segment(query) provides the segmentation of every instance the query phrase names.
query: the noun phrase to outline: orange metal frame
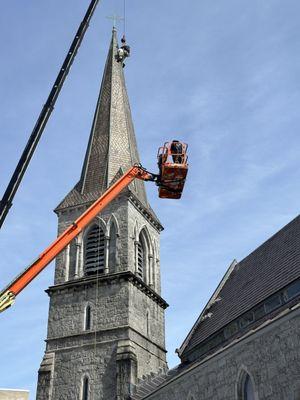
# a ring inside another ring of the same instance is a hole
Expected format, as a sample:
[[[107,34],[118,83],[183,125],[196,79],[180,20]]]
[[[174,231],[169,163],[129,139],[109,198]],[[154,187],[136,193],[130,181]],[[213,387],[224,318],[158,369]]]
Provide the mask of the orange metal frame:
[[[36,261],[35,261],[28,267],[3,290],[0,295],[0,312],[2,311],[11,305],[15,297],[70,243],[109,203],[119,195],[121,191],[125,188],[136,178],[143,180],[151,180],[152,176],[149,172],[145,171],[141,166],[133,166],[113,185],[97,200],[70,226],[41,254]],[[8,298],[12,301],[6,299]]]
[[[159,166],[160,170],[159,187],[159,198],[172,199],[180,199],[184,187],[187,174],[188,170],[187,158],[187,144],[180,142],[179,143],[181,146],[181,152],[172,151],[172,142],[166,142],[163,146],[159,148],[158,153]]]

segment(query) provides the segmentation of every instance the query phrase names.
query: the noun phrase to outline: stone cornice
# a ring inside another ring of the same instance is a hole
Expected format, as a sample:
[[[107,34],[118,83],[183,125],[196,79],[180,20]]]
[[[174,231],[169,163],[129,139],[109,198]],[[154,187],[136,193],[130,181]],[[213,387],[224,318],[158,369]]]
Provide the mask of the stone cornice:
[[[57,343],[63,346],[57,347],[56,350],[60,350],[64,349],[67,341],[77,339],[80,341],[76,344],[71,347],[76,347],[84,345],[87,346],[93,345],[95,342],[95,335],[97,339],[95,343],[100,344],[119,341],[122,337],[122,333],[127,335],[122,338],[128,338],[138,346],[142,347],[142,345],[132,338],[130,338],[130,333],[133,332],[141,337],[163,353],[167,353],[166,349],[159,344],[147,337],[137,330],[131,326],[127,325],[121,325],[123,326],[110,327],[106,329],[99,329],[87,331],[82,331],[74,334],[70,334],[65,336],[49,337],[44,341],[48,344],[52,345]],[[104,339],[99,340],[99,338],[104,336],[107,335],[107,339],[103,340]],[[108,337],[114,333],[115,337]],[[82,342],[82,338],[86,340],[85,342]]]
[[[77,287],[89,285],[93,285],[99,282],[99,284],[108,284],[114,281],[126,281],[130,282],[141,291],[158,304],[161,308],[165,309],[168,307],[168,303],[158,294],[144,282],[138,277],[130,271],[126,271],[117,273],[109,274],[102,274],[97,276],[85,277],[76,279],[49,287],[46,291],[50,297],[54,293],[59,291],[70,290],[70,289],[75,290]]]

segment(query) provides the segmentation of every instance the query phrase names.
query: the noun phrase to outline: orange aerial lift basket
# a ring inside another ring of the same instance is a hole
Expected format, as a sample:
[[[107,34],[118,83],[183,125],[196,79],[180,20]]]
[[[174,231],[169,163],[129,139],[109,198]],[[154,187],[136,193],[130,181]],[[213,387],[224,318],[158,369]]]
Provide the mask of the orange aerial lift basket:
[[[184,186],[188,170],[187,144],[176,140],[171,141],[173,142],[166,142],[158,151],[158,165],[160,173],[157,183],[159,187],[159,198],[180,199]]]

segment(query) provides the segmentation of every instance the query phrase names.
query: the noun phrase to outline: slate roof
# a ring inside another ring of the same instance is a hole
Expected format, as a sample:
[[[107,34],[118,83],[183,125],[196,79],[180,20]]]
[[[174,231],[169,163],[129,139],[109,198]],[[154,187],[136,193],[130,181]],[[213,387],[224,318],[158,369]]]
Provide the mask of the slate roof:
[[[213,300],[218,297],[219,302],[211,301],[208,304],[211,317],[205,319],[199,318],[179,350],[180,357],[183,357],[194,348],[200,344],[229,323],[293,281],[300,277],[300,216],[297,217],[240,262],[232,265],[213,297]]]
[[[180,365],[172,369],[166,370],[161,367],[157,373],[152,373],[139,379],[137,384],[135,388],[134,395],[131,396],[131,400],[141,400],[148,396],[162,385],[166,383],[180,373],[183,369],[181,365]]]
[[[122,65],[122,63],[116,61],[116,56],[118,47],[116,30],[113,29],[112,37],[104,71],[101,87],[92,126],[80,180],[57,207],[55,211],[75,206],[96,200],[109,186],[117,175],[122,171],[124,172],[134,164],[140,162],[131,114]],[[145,191],[144,182],[136,180],[130,185],[130,189],[146,209],[153,213],[149,206]]]

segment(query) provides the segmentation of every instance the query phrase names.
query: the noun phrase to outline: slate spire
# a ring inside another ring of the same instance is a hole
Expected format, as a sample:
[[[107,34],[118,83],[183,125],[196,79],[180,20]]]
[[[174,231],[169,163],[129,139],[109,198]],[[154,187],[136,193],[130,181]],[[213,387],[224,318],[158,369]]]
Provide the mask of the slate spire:
[[[74,188],[59,205],[56,210],[76,205],[94,200],[109,187],[112,182],[134,164],[140,162],[139,157],[124,76],[124,70],[121,62],[117,62],[116,57],[118,48],[116,28],[113,28],[112,37],[103,75],[100,92],[97,103],[87,149],[80,179]],[[136,180],[130,187],[131,191],[143,205],[147,208],[149,207],[143,182]]]

